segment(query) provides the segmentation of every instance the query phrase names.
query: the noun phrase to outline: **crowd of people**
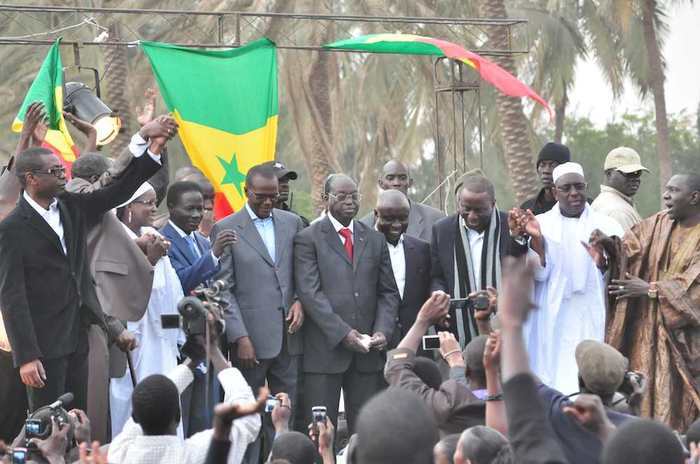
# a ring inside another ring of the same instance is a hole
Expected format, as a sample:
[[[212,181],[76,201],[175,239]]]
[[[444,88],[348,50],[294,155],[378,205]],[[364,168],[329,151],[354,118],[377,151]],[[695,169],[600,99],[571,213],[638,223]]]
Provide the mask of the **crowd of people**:
[[[43,106],[30,106],[16,152],[0,177],[0,372],[0,452],[5,462],[158,463],[407,463],[424,464],[576,463],[699,463],[700,285],[700,174],[675,174],[665,187],[663,211],[643,220],[633,203],[646,169],[633,149],[619,146],[607,155],[600,195],[591,200],[585,173],[564,144],[547,143],[539,153],[536,168],[543,187],[536,196],[508,212],[498,209],[493,183],[480,171],[465,173],[456,185],[454,210],[448,215],[411,198],[411,169],[399,160],[388,160],[378,176],[379,195],[370,215],[357,219],[362,199],[356,182],[343,172],[329,175],[323,189],[324,212],[311,222],[289,208],[290,183],[299,175],[276,160],[250,167],[244,180],[245,206],[228,216],[214,219],[215,188],[195,166],[168,173],[167,144],[179,131],[174,118],[144,113],[127,149],[112,161],[89,145],[71,166],[70,179],[61,158],[42,145]],[[90,137],[91,125],[67,115],[67,120]]]

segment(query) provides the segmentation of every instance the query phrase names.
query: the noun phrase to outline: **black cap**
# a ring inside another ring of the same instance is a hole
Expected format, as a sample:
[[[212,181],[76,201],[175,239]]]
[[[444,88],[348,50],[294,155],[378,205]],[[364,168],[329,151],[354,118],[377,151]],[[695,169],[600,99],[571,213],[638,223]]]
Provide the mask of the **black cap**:
[[[285,165],[278,161],[269,161],[261,164],[263,166],[269,166],[273,168],[278,179],[282,179],[286,177],[292,180],[296,180],[298,178],[298,174],[295,171],[287,169]]]
[[[569,148],[565,145],[553,142],[547,142],[539,153],[537,161],[538,166],[541,161],[549,160],[547,161],[555,161],[560,164],[572,161]]]

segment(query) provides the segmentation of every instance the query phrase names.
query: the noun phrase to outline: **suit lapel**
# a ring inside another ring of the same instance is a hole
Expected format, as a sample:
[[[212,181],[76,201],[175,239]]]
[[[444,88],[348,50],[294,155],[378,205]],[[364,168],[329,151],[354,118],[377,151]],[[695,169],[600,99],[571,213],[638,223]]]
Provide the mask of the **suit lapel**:
[[[414,252],[415,248],[414,243],[404,234],[404,242],[403,240],[405,263],[405,280],[403,300],[405,301],[408,289],[414,288],[415,272],[417,269],[417,264],[414,260],[415,254]]]
[[[335,229],[329,219],[327,217],[323,219],[322,230],[324,233],[326,241],[333,250],[337,253],[344,259],[347,264],[352,265],[348,256],[344,248],[340,237],[335,230]],[[357,230],[357,225],[355,225],[355,229]]]
[[[283,225],[284,220],[278,214],[274,214],[273,217],[274,230],[275,244],[275,264],[278,265],[281,261],[281,259],[286,251],[286,249],[283,245],[285,237],[282,235],[286,233],[286,229]]]
[[[356,221],[355,220],[354,227],[354,232],[353,237],[354,241],[353,246],[353,269],[356,270],[362,255],[366,247],[367,243],[367,226]]]
[[[59,201],[58,204],[60,215],[62,227],[63,227],[64,239],[66,246],[67,254],[72,267],[75,264],[74,259],[76,256],[73,243],[74,234],[74,230],[71,218],[67,209],[63,202]]]
[[[23,197],[21,197],[20,204],[24,211],[24,215],[29,224],[42,234],[48,240],[53,244],[61,254],[65,256],[59,237],[55,232],[31,205],[29,205]]]
[[[262,239],[248,213],[245,209],[242,209],[242,220],[239,226],[241,238],[247,242],[252,248],[258,252],[269,265],[274,266],[273,262]]]
[[[197,257],[193,256],[188,244],[185,238],[180,236],[180,234],[174,229],[170,223],[169,223],[163,228],[163,232],[171,241],[172,246],[180,252],[183,256],[189,265],[192,265],[195,261]]]

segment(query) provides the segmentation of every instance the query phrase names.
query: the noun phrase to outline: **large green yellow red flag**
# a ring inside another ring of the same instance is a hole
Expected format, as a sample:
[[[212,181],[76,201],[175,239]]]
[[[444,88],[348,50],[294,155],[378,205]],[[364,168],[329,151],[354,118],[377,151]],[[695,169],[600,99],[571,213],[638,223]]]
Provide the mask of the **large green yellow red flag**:
[[[43,145],[50,149],[63,158],[64,163],[69,166],[76,159],[77,149],[68,131],[63,114],[63,69],[60,52],[60,37],[51,47],[44,61],[28,91],[18,113],[11,126],[13,132],[21,132],[28,107],[34,102],[42,102],[45,109],[48,128]]]
[[[180,126],[179,135],[194,166],[202,170],[213,184],[219,200],[225,198],[232,209],[236,210],[243,206],[245,199],[243,189],[246,172],[254,165],[274,159],[277,129],[278,107],[276,51],[274,43],[267,39],[261,39],[240,48],[218,50],[189,48],[154,42],[142,42],[141,46],[149,59],[165,103]],[[219,217],[222,210],[217,208]]]

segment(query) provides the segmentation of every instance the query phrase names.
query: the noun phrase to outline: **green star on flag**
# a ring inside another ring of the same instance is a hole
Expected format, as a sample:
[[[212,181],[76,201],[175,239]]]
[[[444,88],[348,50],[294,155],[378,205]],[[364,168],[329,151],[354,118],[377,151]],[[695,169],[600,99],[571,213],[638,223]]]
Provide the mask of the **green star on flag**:
[[[234,153],[230,162],[227,161],[219,156],[216,156],[225,172],[224,178],[220,182],[221,185],[229,184],[233,184],[241,197],[244,196],[243,190],[241,186],[244,182],[246,177],[244,173],[240,171],[238,164],[237,155]]]

